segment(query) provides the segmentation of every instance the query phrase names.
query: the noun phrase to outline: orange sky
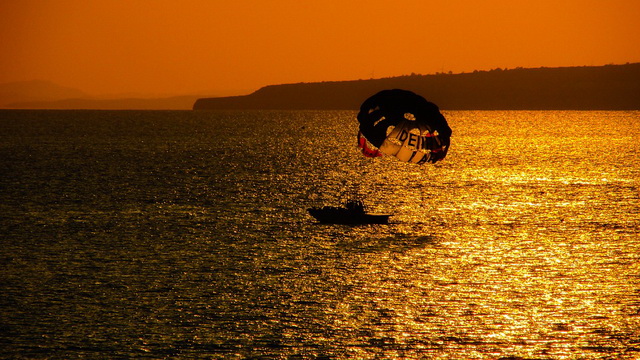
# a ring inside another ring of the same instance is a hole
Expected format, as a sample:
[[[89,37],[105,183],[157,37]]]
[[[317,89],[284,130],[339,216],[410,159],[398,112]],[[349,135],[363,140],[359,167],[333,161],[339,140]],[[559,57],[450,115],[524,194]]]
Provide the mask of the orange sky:
[[[39,79],[77,88],[94,95],[131,93],[155,95],[247,93],[265,85],[283,83],[376,78],[414,73],[458,72],[498,68],[619,64],[640,61],[640,1],[636,0],[440,0],[336,0],[66,0],[1,0],[0,5],[0,83]]]

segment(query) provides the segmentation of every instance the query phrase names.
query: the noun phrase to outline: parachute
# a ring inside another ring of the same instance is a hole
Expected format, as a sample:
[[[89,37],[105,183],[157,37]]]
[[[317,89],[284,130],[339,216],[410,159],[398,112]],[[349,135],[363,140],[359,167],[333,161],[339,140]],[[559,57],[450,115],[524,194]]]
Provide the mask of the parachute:
[[[452,131],[438,107],[421,96],[406,90],[395,89],[384,90],[372,96],[363,102],[357,117],[359,124],[358,145],[362,150],[363,155],[370,157],[382,156],[382,154],[393,156],[402,161],[423,165],[428,162],[433,163],[444,159],[449,149]]]

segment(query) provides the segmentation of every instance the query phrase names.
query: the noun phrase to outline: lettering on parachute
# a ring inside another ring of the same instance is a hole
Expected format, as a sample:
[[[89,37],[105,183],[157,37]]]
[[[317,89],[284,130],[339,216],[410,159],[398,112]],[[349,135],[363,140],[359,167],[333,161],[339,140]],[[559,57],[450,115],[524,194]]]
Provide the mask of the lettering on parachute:
[[[424,150],[435,150],[441,148],[437,141],[434,137],[438,135],[437,132],[431,133],[428,132],[424,135],[419,135],[412,132],[409,132],[403,129],[396,138],[400,144],[413,149]]]

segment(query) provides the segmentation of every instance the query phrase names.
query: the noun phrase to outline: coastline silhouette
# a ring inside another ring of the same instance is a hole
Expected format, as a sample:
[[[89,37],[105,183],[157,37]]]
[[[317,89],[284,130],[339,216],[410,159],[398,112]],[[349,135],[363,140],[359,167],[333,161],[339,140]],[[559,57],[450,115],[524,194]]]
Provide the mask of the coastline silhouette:
[[[419,93],[439,105],[441,109],[450,110],[639,110],[640,104],[640,63],[585,67],[535,68],[498,69],[457,74],[413,75],[379,79],[331,82],[272,85],[264,87],[249,95],[198,99],[193,106],[193,110],[237,109],[310,110],[325,110],[358,109],[362,98],[366,98],[383,89],[400,88]]]

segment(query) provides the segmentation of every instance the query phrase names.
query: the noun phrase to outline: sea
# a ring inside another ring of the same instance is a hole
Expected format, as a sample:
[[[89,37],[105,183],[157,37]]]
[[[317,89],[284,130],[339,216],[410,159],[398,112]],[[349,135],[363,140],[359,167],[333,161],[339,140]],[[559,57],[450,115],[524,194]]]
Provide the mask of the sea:
[[[453,130],[450,152],[442,162],[420,166],[389,158],[364,158],[358,151],[356,111],[61,111],[1,110],[0,121],[0,359],[640,359],[640,111],[442,111]],[[372,212],[392,214],[388,225],[330,225],[317,223],[307,212],[308,207],[340,204],[353,196],[362,199]]]

